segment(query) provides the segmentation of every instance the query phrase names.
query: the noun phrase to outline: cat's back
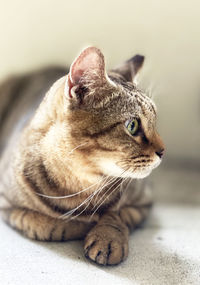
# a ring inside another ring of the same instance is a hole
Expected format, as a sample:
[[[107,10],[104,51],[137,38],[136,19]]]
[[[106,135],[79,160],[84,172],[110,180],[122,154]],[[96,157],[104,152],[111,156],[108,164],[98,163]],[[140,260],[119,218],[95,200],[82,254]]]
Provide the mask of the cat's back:
[[[0,155],[2,156],[3,152],[11,141],[15,142],[17,137],[27,122],[32,116],[34,112],[40,103],[45,94],[53,83],[59,78],[66,74],[67,72],[66,68],[60,67],[49,67],[37,71],[22,75],[14,76],[10,77],[6,80],[0,84],[0,149]]]

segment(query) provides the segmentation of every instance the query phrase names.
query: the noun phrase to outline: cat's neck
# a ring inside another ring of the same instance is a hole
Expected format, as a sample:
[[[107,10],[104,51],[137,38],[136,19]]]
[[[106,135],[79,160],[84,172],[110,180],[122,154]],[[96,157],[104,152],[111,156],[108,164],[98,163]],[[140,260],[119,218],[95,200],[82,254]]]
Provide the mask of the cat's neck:
[[[22,140],[26,141],[27,145],[30,147],[32,160],[36,160],[40,155],[40,159],[51,177],[59,184],[60,188],[65,189],[69,192],[76,192],[82,189],[98,183],[102,178],[102,173],[94,172],[94,167],[91,162],[87,159],[87,155],[84,156],[79,153],[79,147],[83,147],[77,143],[73,143],[69,129],[66,125],[66,109],[63,107],[67,101],[63,98],[65,78],[62,78],[56,82],[47,94],[25,132]],[[32,149],[36,147],[37,151],[33,152]]]
[[[40,145],[40,151],[47,168],[57,180],[62,188],[70,189],[71,192],[75,192],[80,190],[85,187],[88,187],[96,183],[102,179],[102,173],[94,172],[94,168],[90,161],[86,159],[88,158],[82,156],[78,151],[79,145],[72,147],[68,140],[68,135],[66,131],[66,127],[64,123],[57,126],[53,125],[41,140]]]

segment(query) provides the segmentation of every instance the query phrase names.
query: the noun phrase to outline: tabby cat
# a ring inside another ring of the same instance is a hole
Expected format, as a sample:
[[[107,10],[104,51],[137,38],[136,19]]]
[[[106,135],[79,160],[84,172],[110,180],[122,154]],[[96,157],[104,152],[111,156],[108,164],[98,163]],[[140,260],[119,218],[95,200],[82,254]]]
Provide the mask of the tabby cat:
[[[156,107],[150,98],[137,88],[134,79],[144,60],[143,56],[137,55],[127,61],[117,68],[112,70],[107,74],[105,68],[104,57],[100,50],[94,47],[88,47],[75,59],[70,68],[69,72],[62,68],[52,68],[31,74],[10,78],[0,86],[1,106],[1,127],[0,200],[1,211],[4,221],[30,238],[42,241],[64,241],[78,239],[84,239],[84,248],[85,256],[99,264],[106,265],[118,264],[128,256],[128,243],[129,233],[143,222],[148,213],[152,202],[150,193],[142,180],[137,180],[149,175],[152,170],[160,164],[164,149],[163,143],[156,131]],[[56,81],[43,98],[42,96],[54,81]]]

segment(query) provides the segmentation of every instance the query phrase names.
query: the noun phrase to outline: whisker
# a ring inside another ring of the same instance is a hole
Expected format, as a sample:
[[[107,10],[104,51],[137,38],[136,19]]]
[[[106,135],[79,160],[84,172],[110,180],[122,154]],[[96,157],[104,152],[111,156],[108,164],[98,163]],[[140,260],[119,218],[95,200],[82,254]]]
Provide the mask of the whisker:
[[[98,202],[102,200],[103,198],[107,193],[121,178],[123,183],[123,178],[120,177],[128,170],[124,170],[121,174],[121,175],[117,177],[112,177],[107,183],[106,181],[108,180],[109,176],[105,177],[107,178],[104,177],[99,181],[88,187],[82,190],[77,193],[69,194],[71,195],[57,197],[49,196],[43,194],[37,193],[38,194],[45,197],[50,198],[54,198],[58,199],[72,197],[79,194],[100,183],[100,186],[92,193],[80,204],[76,207],[70,210],[64,214],[60,216],[59,217],[59,218],[64,219],[68,218],[76,211],[85,204],[87,204],[86,205],[82,211],[76,215],[70,218],[73,219],[79,216],[80,215],[87,209],[90,204],[92,200],[95,196],[97,194],[98,196],[100,192],[103,191],[104,188],[112,183],[112,185],[108,188],[104,194],[100,199]],[[102,204],[103,203],[101,203],[94,212],[92,216],[94,215],[94,214]],[[116,189],[120,186],[121,188],[121,182],[119,186],[118,184],[115,188]],[[93,210],[97,205],[93,205],[95,206],[91,209]],[[101,184],[103,180],[103,184],[102,186]],[[110,192],[113,193],[113,190]],[[109,194],[108,198],[110,196]],[[99,196],[95,197],[97,198]],[[104,202],[106,199],[103,201]],[[96,202],[96,198],[95,201]]]
[[[121,184],[120,187],[121,194],[122,194],[126,191],[128,186],[130,183],[130,181],[128,183],[125,188],[126,189],[122,189],[123,184],[128,180],[130,179],[131,180],[133,179],[129,177],[128,177],[124,179]]]
[[[95,198],[94,202],[95,204],[97,200],[99,196],[99,195],[104,188],[105,186],[106,188],[107,183],[108,178],[109,180],[109,176],[107,176],[105,180],[105,183],[104,181],[102,185],[99,189],[99,192],[97,194]],[[109,182],[111,181],[110,179]]]
[[[130,180],[127,184],[125,189],[124,190],[125,193],[127,191],[129,186],[133,179],[129,177]]]
[[[67,212],[59,217],[60,218],[66,217],[67,215],[67,218],[71,215],[83,205],[88,202],[88,201],[93,199],[93,198],[96,194],[97,193],[100,191],[98,187],[95,191],[96,192],[91,193],[82,203],[75,208]],[[112,181],[109,181],[106,185],[102,186],[104,187],[112,183]],[[90,205],[88,203],[88,206],[86,208]],[[86,210],[84,208],[84,210],[82,212]],[[117,178],[119,178],[118,176]],[[111,180],[113,180],[112,178]]]
[[[117,190],[120,185],[117,185],[111,192],[108,196],[105,197],[105,198],[99,205],[95,210],[90,217],[90,221],[94,215],[101,206],[106,200],[107,199],[116,191],[116,188]],[[119,176],[118,178],[120,178]]]
[[[71,155],[75,150],[88,143],[89,142],[84,142],[86,143],[83,143],[77,146],[71,150],[68,154],[69,155]]]
[[[94,194],[93,192],[92,194],[87,197],[83,202],[76,207],[71,210],[60,216],[59,217],[59,218],[63,218],[67,216],[70,216],[71,215],[83,205],[89,201],[90,199]]]
[[[98,182],[102,182],[104,178],[100,179],[99,180],[99,181],[78,192],[71,194],[63,196],[51,196],[36,192],[37,195],[47,198],[54,199],[63,199],[73,197],[79,195],[79,194],[84,192],[90,189],[96,185],[100,183]]]
[[[71,217],[70,220],[74,219],[81,215],[88,207],[92,201],[92,200],[96,194],[97,192],[97,196],[98,195],[102,188],[102,186],[99,190],[99,188],[87,198],[90,198],[85,200],[88,200],[86,201],[85,202],[89,201],[88,202],[88,203],[82,211],[76,215]],[[109,176],[106,177],[106,178],[107,179]],[[105,187],[107,184],[105,186],[105,184],[104,182]]]
[[[116,185],[116,183],[120,181],[118,180],[123,178],[119,177],[124,174],[126,171],[126,170],[122,172],[120,176],[115,178],[114,182],[106,191],[101,197],[99,201],[98,200],[98,204],[105,196],[110,189],[115,185]],[[95,209],[95,208],[97,205],[94,205],[93,209],[92,207],[92,210]],[[99,206],[97,208],[98,210]],[[102,205],[101,203],[100,206]]]
[[[79,208],[81,207],[77,207],[75,210],[74,212],[74,210],[70,212],[66,213],[64,219],[68,219],[71,220],[76,218],[82,214],[88,207],[90,204],[93,197],[93,195],[90,196],[85,200],[83,204],[87,203],[86,204],[86,205],[83,210],[76,215],[74,216],[72,216],[75,211]],[[81,204],[80,206],[82,206]]]
[[[114,180],[116,180],[120,177],[112,177],[109,181],[108,183],[104,183],[100,189],[99,193],[98,193],[94,202],[95,204],[98,198],[100,193],[102,192],[104,188],[114,182],[116,181]]]
[[[119,180],[120,179],[122,178],[118,177],[114,179],[116,180],[112,181],[115,183],[112,183],[112,184],[100,198],[97,204],[93,206],[92,210],[94,210],[97,205],[106,195],[109,190],[115,185],[116,185],[116,184]]]
[[[68,218],[69,215],[71,215],[84,204],[88,202],[88,203],[84,209],[79,213],[75,216],[71,217],[71,219],[75,219],[73,218],[80,216],[80,214],[82,214],[88,207],[94,197],[100,190],[98,187],[95,191],[96,192],[94,192],[88,197],[78,206],[76,208],[69,211],[60,217],[67,216],[66,218]],[[111,183],[111,181],[109,181],[104,187]]]
[[[123,178],[121,183],[120,184],[120,190],[119,188],[120,194],[120,198],[122,195],[123,191],[122,187],[125,182],[126,182],[129,177],[125,177],[127,178]]]
[[[70,220],[72,220],[76,218],[82,214],[84,211],[85,213],[85,211],[88,207],[89,206],[96,193],[93,193],[94,195],[92,195],[88,201],[87,205],[85,207],[81,212],[74,216],[70,217],[69,221]]]
[[[71,150],[68,154],[70,157],[71,153],[72,155],[74,151],[84,145],[88,143],[86,142],[84,143],[83,143],[77,146]],[[73,158],[66,158],[67,160],[72,161],[73,161]]]

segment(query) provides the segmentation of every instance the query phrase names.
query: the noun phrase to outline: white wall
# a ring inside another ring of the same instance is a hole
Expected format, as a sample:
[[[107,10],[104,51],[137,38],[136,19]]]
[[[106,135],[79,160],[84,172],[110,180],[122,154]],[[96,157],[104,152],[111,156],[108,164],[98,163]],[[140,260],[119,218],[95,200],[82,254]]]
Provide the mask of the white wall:
[[[200,130],[199,126],[200,116],[200,1],[190,0],[142,0],[138,1],[132,0],[119,1],[115,0],[76,0],[72,1],[60,0],[28,0],[6,0],[0,0],[0,33],[1,37],[0,46],[0,74],[1,78],[12,72],[25,71],[33,68],[51,63],[58,63],[63,64],[70,63],[83,46],[90,44],[98,46],[104,51],[109,67],[113,66],[137,53],[146,54],[146,64],[141,76],[143,86],[154,85],[155,100],[158,106],[159,114],[159,127],[166,144],[169,156],[190,158],[200,160]]]

